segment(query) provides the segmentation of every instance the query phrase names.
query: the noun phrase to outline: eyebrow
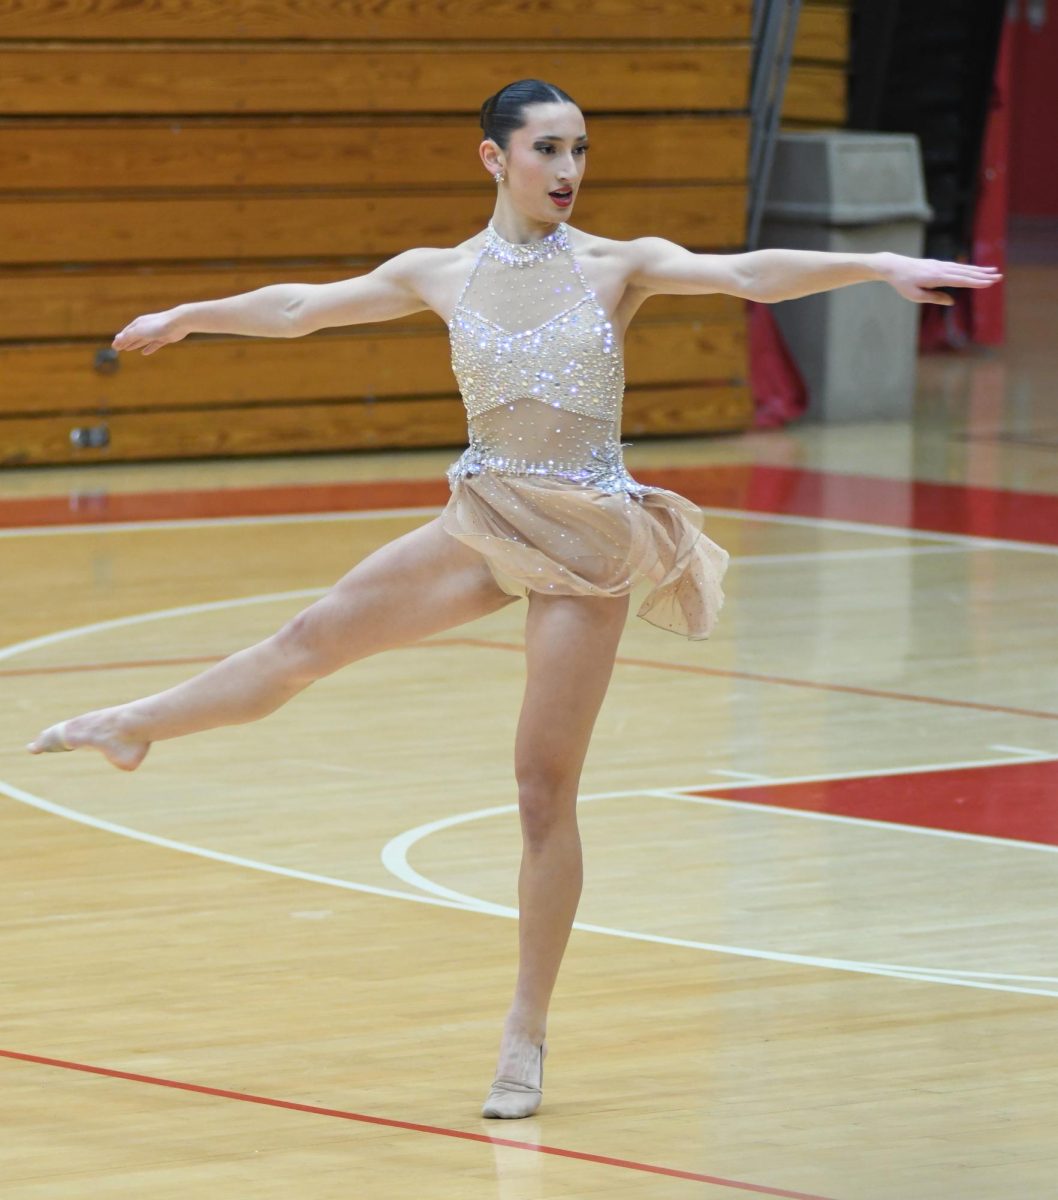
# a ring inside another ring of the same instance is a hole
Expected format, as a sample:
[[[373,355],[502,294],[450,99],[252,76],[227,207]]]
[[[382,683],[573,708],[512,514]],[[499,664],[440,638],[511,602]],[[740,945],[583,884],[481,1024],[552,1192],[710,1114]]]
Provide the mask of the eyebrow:
[[[550,134],[552,135],[540,135],[534,140],[541,141],[563,141],[565,139],[559,135]],[[573,139],[576,141],[587,141],[589,137],[585,134]]]

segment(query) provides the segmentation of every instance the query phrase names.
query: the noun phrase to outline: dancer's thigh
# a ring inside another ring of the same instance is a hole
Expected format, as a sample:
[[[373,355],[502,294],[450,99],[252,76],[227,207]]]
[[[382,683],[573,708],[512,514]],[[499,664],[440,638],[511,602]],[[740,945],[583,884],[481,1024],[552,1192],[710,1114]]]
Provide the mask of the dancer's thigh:
[[[297,643],[300,652],[310,651],[323,660],[321,668],[331,669],[378,651],[411,642],[495,611],[515,599],[500,589],[482,556],[445,532],[437,518],[373,551],[348,572],[324,597],[298,615],[279,635]]]
[[[607,690],[629,607],[629,597],[549,596],[537,593],[531,594],[526,626],[526,688],[516,736],[515,769],[523,802],[574,797],[593,728]]]

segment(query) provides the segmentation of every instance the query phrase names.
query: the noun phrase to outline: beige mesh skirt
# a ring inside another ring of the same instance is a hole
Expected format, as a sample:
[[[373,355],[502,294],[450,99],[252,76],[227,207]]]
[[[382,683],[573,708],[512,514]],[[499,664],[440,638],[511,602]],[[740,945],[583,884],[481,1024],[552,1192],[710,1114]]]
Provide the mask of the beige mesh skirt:
[[[669,490],[639,485],[635,493],[606,491],[553,478],[485,472],[453,480],[451,496],[440,517],[444,530],[483,555],[502,589],[510,594],[525,597],[531,590],[556,595],[619,596],[629,594],[642,582],[648,589],[636,615],[657,626],[691,639],[704,639],[711,633],[723,602],[722,580],[730,556],[702,533],[703,516],[696,504]]]

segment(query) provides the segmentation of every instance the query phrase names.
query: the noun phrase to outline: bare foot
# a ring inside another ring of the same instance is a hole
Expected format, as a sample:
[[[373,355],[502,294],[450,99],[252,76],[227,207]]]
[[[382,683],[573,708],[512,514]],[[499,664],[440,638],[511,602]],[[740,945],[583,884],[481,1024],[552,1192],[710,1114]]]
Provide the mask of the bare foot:
[[[27,748],[32,754],[67,751],[89,746],[100,751],[113,766],[125,771],[133,771],[143,762],[151,743],[137,735],[125,714],[122,706],[87,713],[45,729]]]

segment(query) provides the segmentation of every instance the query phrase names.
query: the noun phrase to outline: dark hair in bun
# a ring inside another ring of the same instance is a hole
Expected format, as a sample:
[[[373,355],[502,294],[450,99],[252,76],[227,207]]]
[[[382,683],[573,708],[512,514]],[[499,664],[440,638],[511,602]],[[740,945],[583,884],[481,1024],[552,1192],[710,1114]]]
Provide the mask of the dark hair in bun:
[[[532,104],[560,102],[576,103],[566,92],[556,86],[537,79],[523,79],[506,85],[482,104],[480,112],[480,123],[485,136],[495,142],[503,149],[507,149],[511,133],[525,125],[523,110]]]

